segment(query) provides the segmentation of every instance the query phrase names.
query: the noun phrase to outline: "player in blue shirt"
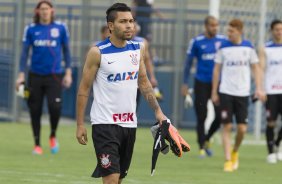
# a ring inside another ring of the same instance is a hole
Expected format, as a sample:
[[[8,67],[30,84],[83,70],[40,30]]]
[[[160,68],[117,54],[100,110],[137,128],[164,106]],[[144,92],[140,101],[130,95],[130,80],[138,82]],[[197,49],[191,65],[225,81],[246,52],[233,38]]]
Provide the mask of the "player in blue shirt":
[[[211,91],[212,87],[211,83],[214,64],[214,60],[216,51],[224,40],[226,39],[225,36],[217,34],[218,28],[218,21],[215,17],[211,16],[207,16],[204,22],[205,24],[205,30],[204,34],[202,34],[192,39],[190,42],[185,63],[184,74],[184,83],[182,87],[182,94],[185,96],[190,95],[189,90],[188,83],[190,74],[190,70],[193,63],[194,58],[198,59],[197,60],[197,65],[196,69],[194,89],[195,93],[195,108],[197,120],[197,130],[198,142],[200,151],[199,153],[200,158],[204,158],[206,154],[211,157],[212,153],[210,146],[209,140],[211,137],[217,130],[220,126],[220,120],[219,107],[214,105],[215,113],[215,119],[212,124],[207,135],[205,135],[205,130],[204,126],[207,115],[207,105],[208,101],[211,97]]]
[[[28,81],[27,85],[30,91],[30,94],[28,100],[28,105],[30,113],[35,145],[33,152],[35,154],[42,154],[43,152],[40,143],[40,121],[42,113],[43,102],[44,96],[47,96],[49,114],[50,114],[51,131],[49,143],[50,143],[50,148],[52,153],[58,153],[58,143],[56,137],[56,132],[61,112],[61,106],[62,102],[61,97],[62,85],[67,88],[72,84],[70,51],[69,46],[69,34],[68,30],[64,24],[56,21],[54,21],[54,11],[53,6],[50,1],[43,0],[38,3],[35,9],[34,20],[32,24],[27,25],[24,31],[23,42],[23,46],[20,63],[20,70],[17,81],[17,91],[20,84],[22,84],[25,80],[25,74],[29,51],[32,47],[31,64],[29,70]],[[65,74],[63,77],[63,69],[61,65],[62,57],[62,50],[64,54],[65,68]]]

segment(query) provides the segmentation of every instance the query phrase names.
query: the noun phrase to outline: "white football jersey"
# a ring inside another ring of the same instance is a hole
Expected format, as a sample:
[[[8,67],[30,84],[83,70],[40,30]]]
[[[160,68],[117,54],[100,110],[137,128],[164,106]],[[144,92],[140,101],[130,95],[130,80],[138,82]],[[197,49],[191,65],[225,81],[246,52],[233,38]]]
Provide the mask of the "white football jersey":
[[[275,44],[273,41],[270,41],[266,43],[265,48],[265,53],[266,57],[265,64],[266,68],[265,75],[265,90],[267,94],[282,94],[282,45]]]
[[[134,128],[137,127],[136,106],[136,101],[138,82],[137,84],[138,77],[140,58],[140,47],[139,43],[131,41],[127,41],[127,45],[122,48],[116,48],[108,38],[97,45],[101,53],[101,61],[100,66],[97,72],[96,78],[93,84],[93,93],[94,97],[90,114],[92,124],[115,124],[124,127]]]
[[[219,92],[222,93],[234,96],[240,96],[242,97],[250,95],[251,81],[251,64],[259,63],[258,57],[251,43],[247,40],[243,40],[241,44],[233,44],[230,40],[224,42],[218,51],[216,55],[215,63],[222,64],[221,77]]]

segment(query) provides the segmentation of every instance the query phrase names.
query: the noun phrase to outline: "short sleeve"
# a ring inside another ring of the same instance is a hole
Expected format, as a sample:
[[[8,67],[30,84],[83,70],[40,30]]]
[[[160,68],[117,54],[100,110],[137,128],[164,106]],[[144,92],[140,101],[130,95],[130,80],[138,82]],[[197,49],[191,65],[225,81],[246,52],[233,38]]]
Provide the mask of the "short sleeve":
[[[223,56],[222,51],[220,48],[216,53],[214,62],[220,64],[222,64]]]

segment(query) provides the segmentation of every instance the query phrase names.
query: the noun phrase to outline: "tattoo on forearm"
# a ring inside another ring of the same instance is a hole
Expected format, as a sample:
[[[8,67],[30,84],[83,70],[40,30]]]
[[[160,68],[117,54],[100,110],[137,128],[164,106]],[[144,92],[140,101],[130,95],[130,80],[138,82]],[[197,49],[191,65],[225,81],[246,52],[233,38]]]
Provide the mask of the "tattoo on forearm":
[[[151,85],[150,84],[149,80],[148,80],[147,76],[139,76],[138,80],[139,86],[139,88],[142,94],[149,104],[150,106],[153,110],[158,110],[156,109],[160,108],[157,100],[155,96]]]

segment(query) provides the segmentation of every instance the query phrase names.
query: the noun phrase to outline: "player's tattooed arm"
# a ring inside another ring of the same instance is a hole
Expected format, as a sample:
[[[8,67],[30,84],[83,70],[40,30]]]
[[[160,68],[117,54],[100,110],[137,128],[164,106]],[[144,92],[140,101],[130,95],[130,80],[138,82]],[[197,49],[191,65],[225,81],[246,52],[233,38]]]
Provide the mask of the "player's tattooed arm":
[[[145,54],[145,50],[144,45],[141,45],[141,55],[139,72],[138,79],[138,86],[142,94],[149,104],[152,109],[156,112],[158,110],[160,110],[160,107],[156,98],[154,94],[154,92],[151,84],[148,79],[144,62]]]
[[[140,90],[142,94],[145,98],[149,104],[152,109],[154,110],[156,119],[160,123],[164,120],[168,119],[167,118],[163,113],[159,105],[154,93],[151,83],[150,83],[146,73],[146,70],[144,62],[145,52],[144,45],[141,45],[141,55],[139,72],[138,81],[138,85]]]

